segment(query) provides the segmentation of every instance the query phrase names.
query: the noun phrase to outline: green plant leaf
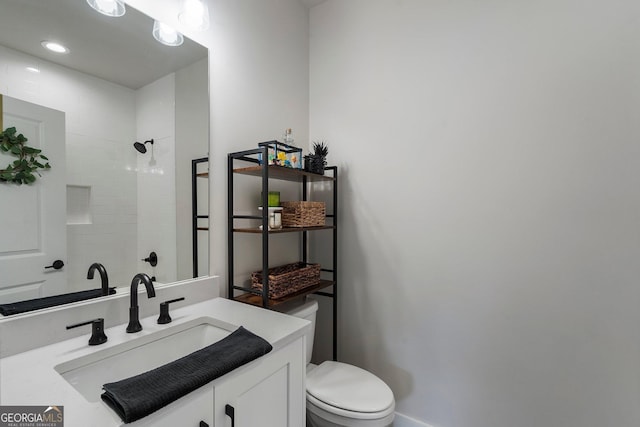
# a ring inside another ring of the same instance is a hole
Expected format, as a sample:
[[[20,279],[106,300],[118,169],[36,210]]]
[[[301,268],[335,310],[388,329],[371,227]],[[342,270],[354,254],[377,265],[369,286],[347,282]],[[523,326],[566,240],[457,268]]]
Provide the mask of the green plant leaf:
[[[23,148],[23,152],[29,154],[37,154],[41,152],[41,150],[31,147],[25,146]]]
[[[29,140],[22,134],[17,134],[16,127],[10,127],[0,133],[0,151],[11,154],[18,157],[4,169],[0,169],[0,181],[5,182],[10,182],[18,184],[31,184],[37,179],[35,175],[40,176],[39,169],[51,169],[49,163],[43,164],[38,160],[41,158],[48,162],[48,157],[41,154],[42,150],[38,148],[30,147],[25,144]]]
[[[7,127],[3,133],[5,136],[10,137],[16,134],[16,128],[14,127],[9,127],[8,129]]]

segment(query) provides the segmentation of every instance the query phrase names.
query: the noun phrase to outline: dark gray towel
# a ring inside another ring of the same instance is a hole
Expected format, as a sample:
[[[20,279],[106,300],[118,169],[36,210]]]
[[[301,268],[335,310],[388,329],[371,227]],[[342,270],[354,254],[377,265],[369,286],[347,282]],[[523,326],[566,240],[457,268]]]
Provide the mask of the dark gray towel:
[[[148,415],[217,378],[271,351],[272,347],[267,341],[241,327],[218,342],[153,370],[116,382],[103,385],[104,392],[100,398],[113,409],[125,423],[133,422]]]
[[[82,291],[40,298],[9,303],[0,305],[0,314],[7,316],[27,312],[44,308],[48,308],[68,303],[77,302],[95,298],[102,296],[102,289],[91,289],[93,290]],[[116,292],[115,288],[110,288],[109,293],[110,295]]]

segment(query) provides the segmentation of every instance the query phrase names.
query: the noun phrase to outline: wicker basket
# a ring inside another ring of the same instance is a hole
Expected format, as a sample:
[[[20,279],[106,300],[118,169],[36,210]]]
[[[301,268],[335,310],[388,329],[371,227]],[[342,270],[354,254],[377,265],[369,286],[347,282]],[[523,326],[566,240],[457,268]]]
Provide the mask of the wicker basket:
[[[280,266],[268,269],[269,279],[269,298],[274,299],[278,299],[307,287],[319,283],[320,279],[320,264],[309,264],[299,262],[295,263]],[[258,271],[251,274],[252,289],[263,290],[262,275],[262,271]]]
[[[304,227],[325,226],[325,202],[305,201],[284,201],[280,203],[283,208],[282,217],[282,223],[283,227]]]

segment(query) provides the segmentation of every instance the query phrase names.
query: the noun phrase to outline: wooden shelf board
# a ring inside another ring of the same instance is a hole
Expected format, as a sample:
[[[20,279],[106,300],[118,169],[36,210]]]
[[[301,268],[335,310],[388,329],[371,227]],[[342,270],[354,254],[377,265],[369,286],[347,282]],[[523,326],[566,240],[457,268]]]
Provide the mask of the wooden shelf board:
[[[274,307],[292,300],[299,298],[335,284],[335,281],[325,280],[321,280],[319,284],[302,289],[299,291],[288,295],[279,299],[269,299],[268,303],[268,307]],[[262,307],[262,297],[251,293],[246,293],[241,295],[234,297],[235,300],[241,302]]]
[[[306,176],[309,181],[335,181],[334,177],[327,175],[321,175],[309,172],[303,170],[274,165],[269,165],[269,178],[298,182],[302,181],[302,177]],[[262,176],[262,166],[250,166],[252,167],[237,168],[232,171],[235,173],[260,177]]]
[[[317,226],[313,227],[287,227],[280,229],[275,229],[269,230],[269,234],[276,234],[294,232],[310,231],[323,230],[334,229],[336,226]],[[253,228],[234,228],[234,232],[258,234],[262,233],[261,229],[255,227]]]
[[[209,175],[209,173],[208,172],[205,172],[201,173],[197,173],[196,176],[199,177],[208,177]]]

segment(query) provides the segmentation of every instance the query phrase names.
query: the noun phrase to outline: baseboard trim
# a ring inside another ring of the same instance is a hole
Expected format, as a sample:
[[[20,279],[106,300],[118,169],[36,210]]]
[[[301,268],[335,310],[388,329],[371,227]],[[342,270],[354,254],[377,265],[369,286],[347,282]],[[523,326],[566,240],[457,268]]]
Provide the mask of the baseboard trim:
[[[394,421],[393,426],[396,427],[434,427],[427,424],[402,414],[396,412]]]

